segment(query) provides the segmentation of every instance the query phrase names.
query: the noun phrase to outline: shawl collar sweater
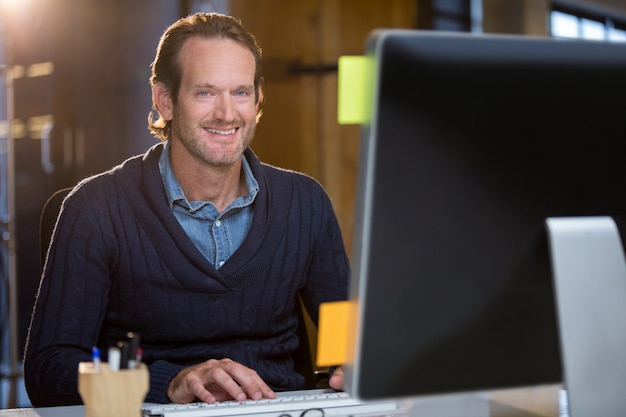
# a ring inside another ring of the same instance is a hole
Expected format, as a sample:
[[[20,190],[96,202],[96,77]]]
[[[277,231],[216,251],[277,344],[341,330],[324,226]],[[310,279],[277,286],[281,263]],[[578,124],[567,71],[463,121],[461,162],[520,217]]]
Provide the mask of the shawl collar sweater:
[[[109,171],[81,182],[65,199],[51,243],[34,310],[25,356],[25,382],[33,406],[44,406],[81,403],[77,388],[77,366],[79,361],[90,361],[91,346],[99,346],[102,353],[132,330],[141,335],[144,358],[150,373],[150,387],[146,402],[170,402],[165,393],[169,382],[182,368],[211,359],[230,358],[255,370],[273,389],[294,389],[302,386],[304,379],[294,371],[291,353],[298,347],[296,304],[299,293],[311,317],[317,319],[319,303],[346,299],[349,265],[340,231],[330,200],[319,183],[306,175],[262,164],[249,148],[246,155],[260,187],[254,206],[254,217],[249,233],[240,247],[218,271],[212,266],[189,239],[169,208],[157,162],[164,146],[160,144]]]

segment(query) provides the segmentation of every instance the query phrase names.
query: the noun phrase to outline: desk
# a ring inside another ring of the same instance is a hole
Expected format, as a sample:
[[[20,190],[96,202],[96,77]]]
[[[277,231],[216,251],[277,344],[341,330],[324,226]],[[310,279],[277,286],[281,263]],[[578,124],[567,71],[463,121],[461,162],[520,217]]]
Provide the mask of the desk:
[[[8,409],[0,410],[0,417],[84,417],[85,413],[84,406],[80,405],[81,406],[67,406],[55,407],[33,408]]]
[[[496,391],[479,394],[463,394],[421,398],[407,400],[408,410],[405,417],[438,417],[442,416],[451,417],[567,417],[559,413],[559,394],[561,387],[557,385],[547,386]],[[0,417],[84,417],[85,413],[84,406],[64,406],[29,409],[16,409],[0,410]]]

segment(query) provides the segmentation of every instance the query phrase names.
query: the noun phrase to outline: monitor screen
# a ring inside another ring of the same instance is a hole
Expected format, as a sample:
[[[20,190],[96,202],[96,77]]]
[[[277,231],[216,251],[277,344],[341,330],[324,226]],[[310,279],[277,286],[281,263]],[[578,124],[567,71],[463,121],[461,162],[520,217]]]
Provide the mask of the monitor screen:
[[[545,222],[550,217],[626,215],[626,45],[516,36],[483,35],[404,30],[373,31],[366,46],[371,75],[371,112],[362,129],[352,260],[351,297],[355,305],[346,386],[354,395],[367,399],[390,398],[561,383],[563,371]]]

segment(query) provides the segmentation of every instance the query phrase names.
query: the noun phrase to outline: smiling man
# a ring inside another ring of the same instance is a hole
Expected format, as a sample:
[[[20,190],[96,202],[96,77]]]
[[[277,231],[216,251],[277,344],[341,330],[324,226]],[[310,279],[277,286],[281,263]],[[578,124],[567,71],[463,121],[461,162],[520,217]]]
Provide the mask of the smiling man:
[[[329,199],[320,184],[308,176],[261,163],[250,148],[261,112],[262,99],[261,50],[253,36],[234,17],[218,14],[198,14],[177,21],[163,33],[151,70],[153,109],[149,117],[149,129],[162,141],[143,154],[78,184],[65,200],[49,250],[35,306],[25,354],[25,380],[30,399],[35,407],[81,403],[77,388],[77,363],[90,360],[93,345],[104,352],[131,331],[141,335],[143,358],[150,371],[150,388],[146,402],[181,402],[273,398],[275,390],[302,388],[304,377],[295,371],[292,356],[299,343],[296,335],[298,296],[302,299],[311,316],[317,319],[319,303],[346,299],[349,266],[338,224]],[[342,387],[341,371],[330,380],[333,387]]]

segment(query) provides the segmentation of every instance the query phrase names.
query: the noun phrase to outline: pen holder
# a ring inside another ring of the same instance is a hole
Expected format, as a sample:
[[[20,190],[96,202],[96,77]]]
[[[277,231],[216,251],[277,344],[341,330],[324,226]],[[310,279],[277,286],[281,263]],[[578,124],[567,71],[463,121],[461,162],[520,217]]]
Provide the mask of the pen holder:
[[[85,406],[85,417],[140,417],[142,404],[148,391],[149,383],[149,373],[144,363],[133,369],[125,369],[117,371],[111,371],[106,363],[100,364],[97,371],[92,362],[80,362],[78,372],[78,389]]]

